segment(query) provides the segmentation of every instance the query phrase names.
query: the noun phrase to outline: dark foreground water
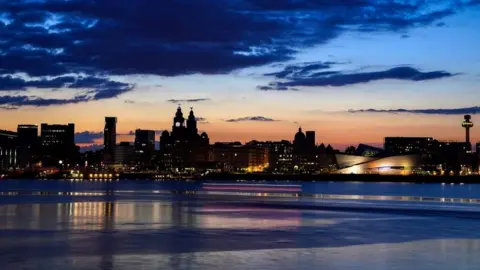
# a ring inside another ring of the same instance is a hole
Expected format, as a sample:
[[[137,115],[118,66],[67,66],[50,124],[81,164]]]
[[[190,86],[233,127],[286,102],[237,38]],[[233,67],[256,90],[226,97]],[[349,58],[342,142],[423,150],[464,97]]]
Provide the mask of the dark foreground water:
[[[274,195],[263,192],[206,192],[200,183],[157,182],[144,181],[96,182],[43,181],[0,181],[0,269],[241,269],[423,269],[477,269],[480,264],[480,186],[440,184],[307,183],[301,184],[302,196],[285,193]],[[278,183],[261,183],[262,185],[293,185],[297,183]],[[180,190],[186,194],[175,194]]]

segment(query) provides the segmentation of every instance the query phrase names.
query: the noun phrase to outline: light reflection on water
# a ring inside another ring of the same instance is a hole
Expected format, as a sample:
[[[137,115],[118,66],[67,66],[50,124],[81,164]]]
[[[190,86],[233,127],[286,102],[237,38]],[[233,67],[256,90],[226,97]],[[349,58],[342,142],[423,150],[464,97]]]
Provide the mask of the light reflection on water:
[[[456,198],[450,202],[440,198],[433,200],[410,196],[357,195],[317,194],[313,196],[276,196],[272,194],[257,196],[232,196],[228,194],[209,194],[201,193],[176,195],[160,190],[111,190],[107,192],[98,191],[44,192],[37,191],[1,194],[7,203],[0,205],[0,269],[227,269],[374,269],[420,269],[477,269],[480,264],[480,215],[469,215],[459,218],[454,215],[423,215],[424,211],[448,208],[452,211],[480,212],[476,200]],[[400,208],[420,210],[414,213],[402,211],[369,212],[369,208]],[[319,206],[333,206],[346,208],[342,211]],[[368,206],[368,210],[356,211],[358,206]],[[305,208],[304,205],[318,205],[319,208]]]

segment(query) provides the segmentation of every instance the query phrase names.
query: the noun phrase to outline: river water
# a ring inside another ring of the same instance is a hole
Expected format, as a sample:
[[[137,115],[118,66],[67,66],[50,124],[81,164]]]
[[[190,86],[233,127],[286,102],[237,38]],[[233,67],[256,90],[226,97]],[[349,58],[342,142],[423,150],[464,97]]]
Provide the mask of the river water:
[[[202,183],[138,181],[124,181],[114,182],[2,180],[0,184],[0,269],[232,269],[449,269],[477,269],[480,264],[480,185],[376,183],[331,183],[261,182],[258,187],[299,186],[300,196],[294,192],[276,193],[244,190],[252,187],[251,183],[233,184],[230,190],[219,192],[207,191]]]

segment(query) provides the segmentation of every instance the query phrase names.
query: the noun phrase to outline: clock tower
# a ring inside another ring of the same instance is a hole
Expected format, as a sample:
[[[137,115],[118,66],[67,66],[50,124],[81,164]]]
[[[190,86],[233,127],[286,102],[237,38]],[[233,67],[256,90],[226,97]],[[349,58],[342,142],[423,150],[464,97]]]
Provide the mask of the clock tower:
[[[183,114],[180,105],[179,105],[177,109],[177,111],[174,118],[173,123],[172,131],[176,129],[183,128],[185,128],[185,119],[183,116]]]

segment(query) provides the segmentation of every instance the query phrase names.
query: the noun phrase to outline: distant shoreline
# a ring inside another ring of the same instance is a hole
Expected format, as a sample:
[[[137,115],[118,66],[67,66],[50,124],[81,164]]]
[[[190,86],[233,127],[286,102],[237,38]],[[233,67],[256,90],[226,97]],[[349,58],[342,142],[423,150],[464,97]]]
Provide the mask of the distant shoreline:
[[[215,175],[210,175],[199,178],[202,180],[209,181],[230,181],[234,180],[261,181],[289,181],[296,182],[294,181],[317,182],[396,182],[419,183],[476,183],[480,184],[480,175],[462,176],[431,176],[411,175],[407,176],[393,175],[359,174],[335,174],[313,175],[286,175],[264,174],[217,174]]]
[[[145,181],[154,180],[177,181],[197,181],[206,182],[213,181],[217,182],[228,181],[260,181],[305,182],[381,182],[404,183],[450,183],[459,184],[463,183],[476,184],[480,184],[480,175],[462,176],[432,176],[410,175],[406,176],[394,175],[360,174],[326,174],[316,175],[274,174],[242,174],[221,173],[217,174],[210,174],[202,176],[192,177],[177,177],[163,178],[153,174],[121,174],[111,180],[133,180]],[[22,180],[57,180],[66,178],[58,176],[40,179],[31,176],[17,177],[6,177],[0,180],[0,181],[9,179]],[[99,180],[109,180],[111,179],[83,179],[92,181]]]

